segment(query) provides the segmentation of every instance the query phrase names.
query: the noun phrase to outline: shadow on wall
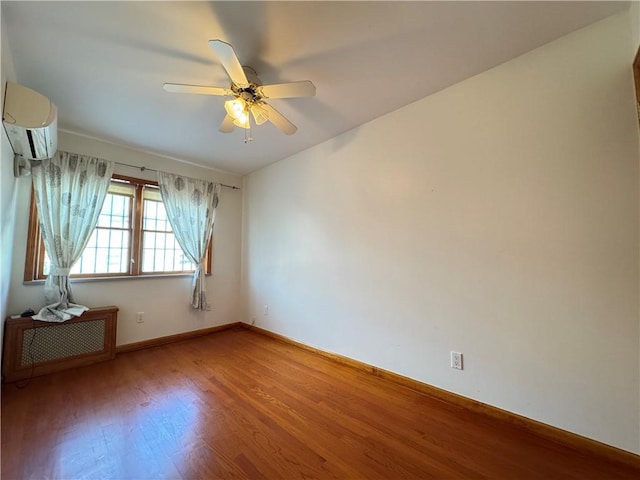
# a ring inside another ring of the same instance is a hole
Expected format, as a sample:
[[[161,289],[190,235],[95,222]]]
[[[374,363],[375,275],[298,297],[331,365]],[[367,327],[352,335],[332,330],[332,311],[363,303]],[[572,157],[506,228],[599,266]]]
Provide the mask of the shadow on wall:
[[[355,128],[335,137],[331,141],[331,146],[332,154],[340,150],[353,141],[357,136],[357,128]]]

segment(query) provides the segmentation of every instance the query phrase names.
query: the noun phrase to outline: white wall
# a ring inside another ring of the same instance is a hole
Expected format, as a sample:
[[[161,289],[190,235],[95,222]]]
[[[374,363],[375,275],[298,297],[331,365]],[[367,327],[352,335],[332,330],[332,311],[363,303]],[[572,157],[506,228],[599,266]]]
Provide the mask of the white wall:
[[[202,312],[192,309],[189,305],[191,276],[113,280],[71,281],[76,302],[92,307],[114,305],[119,306],[118,320],[117,345],[126,344],[233,322],[239,321],[242,194],[238,191],[222,187],[214,229],[213,274],[206,280],[207,298],[212,307],[210,311]],[[68,133],[59,132],[59,149],[129,164],[167,171],[239,186],[241,181],[240,177],[211,170]],[[20,179],[18,198],[18,209],[15,221],[15,241],[10,296],[8,305],[10,313],[20,312],[30,307],[36,310],[45,304],[42,284],[23,284],[29,202],[31,185],[29,176],[26,180]],[[155,173],[147,172],[141,173],[139,169],[117,166],[116,173],[155,180]],[[139,323],[135,321],[136,312],[145,312],[145,323]]]
[[[632,49],[637,51],[637,47],[640,43],[640,2],[631,2],[629,9],[629,17],[631,32],[631,41]]]
[[[243,286],[246,302],[244,320],[315,347],[338,353],[639,454],[640,448],[638,137],[629,52],[633,47],[628,11],[591,26],[246,177],[245,185]],[[465,371],[455,371],[448,366],[451,349],[465,353]]]
[[[15,231],[14,224],[16,207],[17,185],[13,175],[13,151],[3,127],[0,136],[0,146],[1,150],[0,157],[0,359],[2,354],[4,323],[8,312],[7,308],[10,282],[13,250],[13,239]],[[2,17],[1,50],[1,91],[0,104],[3,108],[5,87],[7,81],[16,81],[14,68],[4,26],[5,19]]]

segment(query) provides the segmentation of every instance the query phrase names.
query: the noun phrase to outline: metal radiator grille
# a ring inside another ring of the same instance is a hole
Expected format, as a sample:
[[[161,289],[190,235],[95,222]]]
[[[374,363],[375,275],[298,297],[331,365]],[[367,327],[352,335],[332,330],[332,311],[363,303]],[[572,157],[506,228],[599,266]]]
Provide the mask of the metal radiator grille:
[[[99,319],[80,323],[60,324],[34,329],[25,330],[23,334],[21,367],[74,356],[90,353],[100,352],[104,349],[105,319]]]

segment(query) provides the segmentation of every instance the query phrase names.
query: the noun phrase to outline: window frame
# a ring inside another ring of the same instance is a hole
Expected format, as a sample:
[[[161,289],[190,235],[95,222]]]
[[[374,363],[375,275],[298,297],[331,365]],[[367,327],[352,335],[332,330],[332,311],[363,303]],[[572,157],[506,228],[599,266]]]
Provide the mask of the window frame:
[[[141,272],[142,263],[143,207],[143,190],[144,186],[158,187],[158,182],[113,173],[111,179],[125,181],[135,186],[135,193],[130,204],[130,241],[129,250],[131,258],[128,272],[107,273],[75,274],[70,275],[70,279],[149,278],[161,276],[180,276],[193,274],[193,270],[179,271],[147,272]],[[35,198],[35,193],[32,186],[29,216],[24,277],[24,282],[32,282],[45,280],[48,276],[43,273],[45,254],[45,246],[41,235]],[[205,275],[211,275],[212,267],[213,234],[211,234],[205,257]]]

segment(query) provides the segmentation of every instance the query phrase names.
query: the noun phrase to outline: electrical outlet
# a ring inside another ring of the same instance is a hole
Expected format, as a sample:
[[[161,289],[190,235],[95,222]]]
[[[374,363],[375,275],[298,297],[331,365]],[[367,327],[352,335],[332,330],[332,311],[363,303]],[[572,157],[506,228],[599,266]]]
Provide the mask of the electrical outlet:
[[[144,312],[137,312],[136,317],[136,322],[139,323],[144,323]]]
[[[451,368],[456,369],[463,370],[463,354],[459,352],[452,351],[450,352],[451,356]]]
[[[263,313],[266,316],[270,315],[269,314],[269,307],[266,303],[264,306]]]

